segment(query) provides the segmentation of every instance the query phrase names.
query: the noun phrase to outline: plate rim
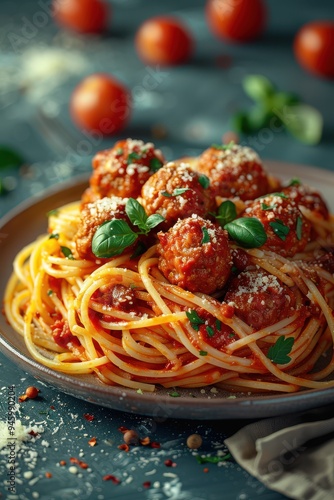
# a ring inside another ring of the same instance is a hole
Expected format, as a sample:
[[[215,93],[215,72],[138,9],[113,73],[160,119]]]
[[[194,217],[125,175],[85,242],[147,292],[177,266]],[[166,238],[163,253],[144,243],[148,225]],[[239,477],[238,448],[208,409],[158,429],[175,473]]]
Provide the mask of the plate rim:
[[[138,394],[135,390],[123,387],[105,385],[93,375],[83,376],[71,376],[51,369],[41,364],[15,347],[10,341],[0,325],[0,350],[13,362],[20,360],[20,368],[28,372],[35,377],[61,391],[89,402],[114,409],[133,413],[149,415],[157,413],[156,405],[160,406],[160,410],[169,417],[186,418],[191,418],[203,420],[213,420],[231,418],[254,418],[280,415],[290,413],[292,408],[300,405],[306,409],[314,408],[318,403],[322,404],[334,402],[334,388],[310,389],[295,393],[271,395],[263,395],[253,398],[249,395],[234,398],[222,397],[213,397],[200,399],[182,395],[183,389],[178,390],[181,394],[181,398],[174,398],[158,392]],[[5,226],[25,212],[35,209],[39,204],[46,203],[51,197],[56,196],[64,191],[69,192],[74,189],[83,188],[88,181],[90,173],[85,173],[47,188],[37,196],[23,201],[11,210],[0,219],[0,233]],[[334,173],[320,168],[270,160],[264,160],[265,169],[279,177],[278,169],[290,167],[292,171],[303,173],[307,180],[314,177],[321,182],[327,181],[332,175],[334,184]],[[14,332],[25,345],[23,338],[8,325],[8,328]],[[199,403],[205,404],[203,409]],[[91,378],[95,383],[89,382]]]

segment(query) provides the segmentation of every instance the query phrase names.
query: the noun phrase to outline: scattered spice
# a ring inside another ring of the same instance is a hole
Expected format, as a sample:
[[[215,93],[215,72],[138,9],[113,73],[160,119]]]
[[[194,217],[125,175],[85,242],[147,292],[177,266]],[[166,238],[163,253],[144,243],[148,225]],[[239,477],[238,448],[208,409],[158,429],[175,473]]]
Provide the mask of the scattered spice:
[[[66,461],[64,460],[60,460],[59,465],[61,466],[65,466],[66,465]]]
[[[208,473],[209,471],[209,469],[207,467],[203,469],[204,474],[205,473]]]
[[[129,452],[130,448],[129,445],[124,443],[124,444],[119,445],[118,448],[118,449],[122,450],[126,452]]]
[[[124,433],[123,437],[124,441],[127,445],[137,445],[139,442],[139,437],[138,433],[134,430],[128,430]]]
[[[19,396],[18,401],[21,402],[25,401],[27,399],[35,399],[38,395],[40,391],[39,389],[33,386],[29,386],[26,390],[24,395]]]
[[[167,467],[172,467],[174,463],[171,459],[168,459],[164,461],[164,465]]]
[[[94,419],[94,415],[86,413],[86,414],[83,415],[86,420],[89,421],[93,421]]]
[[[202,444],[202,437],[198,434],[193,434],[189,436],[188,437],[186,443],[189,449],[198,449]]]
[[[146,446],[150,444],[150,438],[147,436],[141,439],[140,440],[141,445]]]
[[[106,481],[111,481],[115,484],[120,484],[121,482],[121,480],[115,476],[110,474],[106,474],[108,475],[103,476],[103,480]]]
[[[91,437],[93,438],[89,439],[88,444],[93,447],[94,446],[97,444],[97,440],[96,437]]]
[[[46,478],[52,478],[52,473],[48,472],[46,472],[45,475]]]
[[[89,468],[88,467],[88,464],[86,462],[82,461],[75,457],[71,457],[70,460],[71,463],[73,464],[77,464],[80,468],[85,469]]]
[[[151,484],[151,482],[149,481],[147,481],[143,483],[143,487],[146,488],[150,488]]]

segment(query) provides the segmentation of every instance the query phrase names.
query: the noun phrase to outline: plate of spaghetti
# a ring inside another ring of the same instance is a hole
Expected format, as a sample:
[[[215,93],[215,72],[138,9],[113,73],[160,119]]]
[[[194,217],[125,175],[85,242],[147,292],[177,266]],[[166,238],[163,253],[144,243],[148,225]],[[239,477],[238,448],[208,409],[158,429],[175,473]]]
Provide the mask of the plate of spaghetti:
[[[210,419],[266,417],[319,406],[334,401],[333,350],[334,326],[334,220],[329,203],[334,186],[334,176],[325,170],[262,160],[252,148],[235,144],[213,144],[195,158],[183,158],[168,162],[153,144],[127,138],[94,156],[91,175],[53,188],[35,202],[23,205],[3,219],[1,233],[9,236],[2,240],[3,282],[1,290],[5,306],[0,325],[0,345],[5,354],[22,368],[44,381],[76,397],[114,409],[163,417]]]

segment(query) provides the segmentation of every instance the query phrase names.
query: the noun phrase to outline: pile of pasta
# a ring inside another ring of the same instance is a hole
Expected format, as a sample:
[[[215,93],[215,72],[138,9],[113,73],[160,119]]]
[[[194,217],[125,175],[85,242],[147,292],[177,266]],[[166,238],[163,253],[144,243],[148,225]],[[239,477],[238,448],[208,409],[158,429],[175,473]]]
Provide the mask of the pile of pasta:
[[[190,388],[212,386],[232,392],[275,393],[332,387],[334,320],[333,314],[334,300],[334,221],[319,193],[304,187],[301,181],[284,184],[266,172],[257,154],[248,148],[236,145],[213,145],[198,158],[184,159],[167,163],[154,145],[128,139],[97,155],[94,160],[92,177],[81,199],[48,213],[48,231],[19,252],[14,261],[14,269],[5,291],[4,310],[10,325],[21,334],[32,357],[49,368],[71,375],[94,373],[103,383],[151,392],[158,386]],[[116,220],[132,230],[128,246],[119,239],[119,250],[108,250]],[[260,224],[265,241],[251,243],[239,234],[251,231],[247,225],[240,226],[247,218]],[[294,213],[289,209],[291,198],[298,213],[295,230],[288,226]],[[192,196],[200,191],[215,205],[209,207]],[[143,220],[135,219],[130,204],[142,214]],[[260,173],[265,185],[259,193]],[[305,195],[301,201],[297,198],[301,192]],[[104,237],[108,228],[110,239]]]

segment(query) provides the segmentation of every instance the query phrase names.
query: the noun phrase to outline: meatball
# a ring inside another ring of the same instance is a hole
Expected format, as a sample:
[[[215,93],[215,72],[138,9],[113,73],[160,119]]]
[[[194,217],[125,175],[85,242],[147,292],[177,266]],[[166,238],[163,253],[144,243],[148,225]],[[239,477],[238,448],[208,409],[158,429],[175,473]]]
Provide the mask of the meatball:
[[[261,248],[273,251],[285,257],[292,257],[298,252],[303,251],[306,245],[310,240],[311,229],[311,225],[308,220],[304,217],[295,203],[282,193],[273,193],[250,203],[243,213],[242,217],[254,217],[259,219],[263,224],[267,237],[267,241]]]
[[[160,270],[170,283],[177,285],[189,291],[210,294],[223,287],[230,275],[232,261],[227,232],[210,221],[195,215],[179,221],[165,233],[160,231],[158,235],[159,241],[158,247],[159,257],[158,266]]]
[[[160,150],[154,148],[152,143],[145,143],[140,140],[127,139],[117,142],[113,148],[99,152],[95,156],[92,163],[93,171],[90,181],[90,186],[85,192],[82,199],[84,203],[93,201],[108,196],[130,197],[137,198],[141,191],[142,186],[152,174],[162,166],[164,162],[164,158]]]
[[[302,206],[313,212],[315,216],[325,220],[329,220],[329,211],[325,201],[319,193],[312,188],[306,185],[298,184],[297,184],[282,188],[282,192],[288,196],[290,200],[295,202],[298,207]]]
[[[292,290],[275,276],[261,269],[254,269],[250,270],[246,270],[241,273],[230,282],[229,289],[224,300],[235,308],[235,314],[246,323],[256,330],[259,330],[275,323],[286,317],[290,316],[294,313],[296,305],[296,299]]]
[[[195,214],[205,218],[210,211],[215,211],[216,205],[209,185],[206,184],[207,179],[191,169],[189,165],[184,163],[177,165],[173,162],[169,162],[149,178],[142,188],[142,197],[145,210],[148,215],[159,213],[166,219],[163,225],[164,229],[171,227],[180,218],[182,219]]]
[[[105,197],[105,198],[83,205],[81,212],[81,216],[79,228],[74,238],[75,247],[78,257],[84,259],[91,259],[95,260],[96,256],[92,252],[92,240],[96,231],[101,224],[107,221],[115,219],[121,219],[129,222],[125,209],[127,199],[123,199],[118,197],[113,197],[109,198]]]
[[[267,175],[263,168],[260,158],[255,151],[248,147],[237,145],[218,146],[213,145],[202,153],[198,159],[197,170],[209,177],[214,195],[229,198],[234,197],[238,197],[243,200],[252,200],[267,193],[270,189]]]

